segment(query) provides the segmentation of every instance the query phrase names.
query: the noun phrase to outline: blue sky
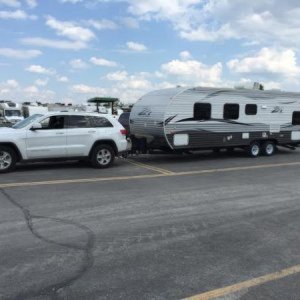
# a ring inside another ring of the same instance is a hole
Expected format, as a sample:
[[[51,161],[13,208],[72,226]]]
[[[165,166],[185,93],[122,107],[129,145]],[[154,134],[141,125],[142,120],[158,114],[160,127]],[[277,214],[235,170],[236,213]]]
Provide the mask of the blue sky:
[[[0,0],[0,98],[18,101],[38,101],[83,102],[94,95],[119,97],[122,101],[132,103],[145,93],[151,90],[177,86],[249,86],[254,81],[263,82],[266,88],[299,91],[300,68],[298,64],[300,24],[300,4],[295,0],[280,2],[273,0],[255,0],[251,1],[237,0],[111,0]]]

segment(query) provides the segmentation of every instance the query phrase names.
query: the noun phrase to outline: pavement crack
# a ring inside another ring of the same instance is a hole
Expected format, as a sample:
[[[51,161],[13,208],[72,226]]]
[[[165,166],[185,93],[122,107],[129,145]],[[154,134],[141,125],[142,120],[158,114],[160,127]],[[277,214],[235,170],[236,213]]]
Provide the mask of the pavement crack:
[[[70,286],[76,281],[82,277],[94,264],[94,260],[93,251],[95,243],[95,235],[93,231],[88,227],[82,224],[69,220],[65,220],[63,219],[32,214],[29,209],[22,205],[18,202],[6,191],[2,188],[0,188],[0,191],[9,202],[16,207],[22,211],[27,227],[34,237],[35,237],[43,242],[70,249],[79,251],[83,251],[84,257],[79,269],[70,277],[57,283],[49,285],[38,290],[30,291],[25,292],[21,293],[12,299],[19,300],[27,299],[38,296],[47,296],[54,300],[61,299],[59,292],[66,287]],[[43,219],[74,226],[80,229],[86,234],[87,240],[85,244],[81,246],[73,243],[68,243],[58,242],[45,237],[40,234],[34,227],[33,219]]]

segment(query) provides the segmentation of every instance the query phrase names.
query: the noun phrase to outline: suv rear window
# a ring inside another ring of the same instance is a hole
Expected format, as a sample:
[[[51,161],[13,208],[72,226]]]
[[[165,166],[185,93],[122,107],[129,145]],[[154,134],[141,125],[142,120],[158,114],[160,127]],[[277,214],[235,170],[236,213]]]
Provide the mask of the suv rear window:
[[[103,127],[113,127],[112,123],[107,119],[104,117],[92,116],[90,116],[88,117],[91,125],[91,127],[98,127],[96,128]]]

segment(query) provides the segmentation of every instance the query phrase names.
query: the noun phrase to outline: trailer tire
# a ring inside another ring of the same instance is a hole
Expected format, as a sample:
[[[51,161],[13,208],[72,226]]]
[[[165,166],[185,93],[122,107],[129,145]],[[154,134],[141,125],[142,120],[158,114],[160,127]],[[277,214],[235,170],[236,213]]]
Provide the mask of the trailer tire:
[[[91,163],[94,168],[106,168],[110,167],[113,163],[115,158],[115,152],[113,148],[109,145],[105,144],[100,144],[95,146],[92,152],[91,159]]]
[[[17,162],[17,156],[15,151],[10,147],[4,146],[0,146],[0,173],[6,173],[10,172],[14,169]]]
[[[271,156],[275,154],[276,150],[276,146],[274,142],[270,141],[265,141],[262,145],[262,151],[263,155],[267,156]]]
[[[252,142],[246,149],[247,153],[250,157],[255,158],[259,156],[261,152],[261,146],[259,142]]]

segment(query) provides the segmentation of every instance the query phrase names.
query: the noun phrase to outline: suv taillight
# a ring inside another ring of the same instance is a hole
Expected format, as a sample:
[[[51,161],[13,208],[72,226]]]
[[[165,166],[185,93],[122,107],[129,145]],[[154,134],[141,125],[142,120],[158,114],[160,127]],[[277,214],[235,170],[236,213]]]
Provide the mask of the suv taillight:
[[[127,135],[127,130],[125,129],[121,129],[120,132],[122,135]]]

